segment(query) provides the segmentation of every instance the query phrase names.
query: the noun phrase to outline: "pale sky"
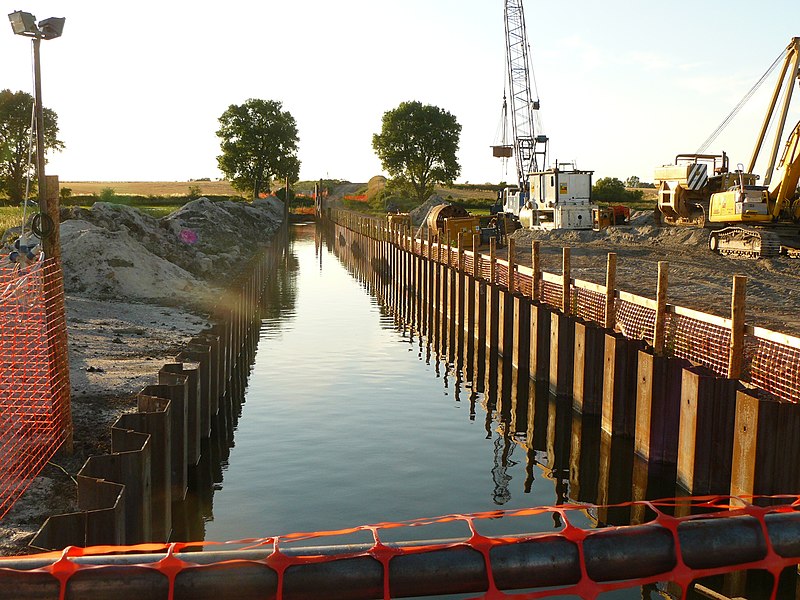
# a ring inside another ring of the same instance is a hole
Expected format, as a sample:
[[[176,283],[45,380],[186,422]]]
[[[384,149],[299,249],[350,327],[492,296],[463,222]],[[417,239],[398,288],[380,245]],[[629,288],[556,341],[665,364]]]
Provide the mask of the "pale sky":
[[[67,17],[63,38],[42,42],[43,104],[57,112],[65,151],[50,156],[48,171],[66,181],[173,181],[222,176],[216,167],[218,118],[228,106],[253,98],[279,100],[299,124],[301,179],[336,178],[362,183],[382,171],[371,147],[372,135],[380,130],[382,113],[409,99],[434,104],[453,113],[462,127],[459,182],[482,183],[516,179],[512,163],[505,174],[489,148],[497,139],[505,76],[503,0],[230,0],[223,2],[176,0],[126,2],[28,0],[3,3],[7,13],[22,9],[38,18]],[[595,178],[636,176],[651,182],[655,166],[671,162],[678,153],[694,152],[795,36],[800,36],[800,0],[726,1],[525,0],[526,21],[544,131],[551,138],[550,163],[576,160],[578,168],[595,170]],[[747,163],[774,79],[768,81],[709,151],[728,151],[732,164]],[[14,35],[9,24],[0,25],[0,89],[32,91],[30,40]],[[796,94],[789,128],[800,118],[800,94]]]

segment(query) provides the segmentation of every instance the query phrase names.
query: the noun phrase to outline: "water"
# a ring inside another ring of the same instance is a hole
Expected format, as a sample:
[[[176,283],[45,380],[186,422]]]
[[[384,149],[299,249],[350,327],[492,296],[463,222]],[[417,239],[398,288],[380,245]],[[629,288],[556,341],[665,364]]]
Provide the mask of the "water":
[[[492,412],[488,421],[484,395],[470,390],[453,376],[416,336],[398,329],[393,319],[326,248],[315,248],[314,227],[298,227],[292,243],[288,274],[283,278],[282,295],[289,300],[284,309],[264,321],[233,446],[213,501],[213,520],[206,522],[206,539],[227,540],[304,531],[330,530],[386,521],[399,521],[441,515],[554,504],[557,499],[553,482],[536,473],[530,491],[525,493],[526,450],[503,434]],[[488,533],[503,529],[498,523],[487,523],[481,530]],[[465,526],[447,534],[466,534]]]
[[[612,440],[600,434],[597,419],[574,415],[569,401],[556,401],[533,385],[512,395],[507,373],[499,390],[466,382],[421,339],[401,326],[316,236],[313,225],[294,229],[288,256],[270,289],[269,309],[261,324],[259,342],[230,451],[223,450],[213,492],[201,500],[205,540],[219,541],[351,528],[367,524],[493,511],[475,523],[480,534],[495,535],[561,530],[565,524],[550,512],[524,519],[495,511],[569,503],[603,504],[629,501],[637,489],[651,499],[675,496],[674,472],[660,480],[634,460],[630,440]],[[571,522],[579,527],[643,522],[652,517],[642,509],[623,507],[569,512]],[[463,519],[419,528],[381,529],[381,539],[389,541],[468,537],[468,529]],[[663,597],[664,585],[614,591],[601,597],[615,600]],[[369,535],[356,539],[327,538],[319,543],[369,542]],[[751,575],[750,583],[769,591],[771,583],[758,583]]]

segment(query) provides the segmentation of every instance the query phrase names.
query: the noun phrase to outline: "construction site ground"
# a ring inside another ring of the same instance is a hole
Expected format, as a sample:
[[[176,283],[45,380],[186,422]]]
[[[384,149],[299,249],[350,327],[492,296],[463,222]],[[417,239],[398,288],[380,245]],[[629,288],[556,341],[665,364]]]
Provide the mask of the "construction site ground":
[[[552,232],[519,230],[514,233],[516,262],[530,265],[532,240],[540,240],[542,270],[558,274],[562,272],[562,247],[571,247],[571,277],[605,284],[607,256],[611,251],[617,254],[616,288],[650,298],[655,298],[659,260],[668,262],[668,303],[729,318],[733,275],[747,276],[747,323],[800,337],[800,260],[784,257],[754,260],[724,258],[711,252],[707,246],[708,230],[690,227],[653,226],[652,213],[642,212],[633,214],[630,225],[611,227],[602,231],[568,231]],[[497,256],[506,257],[506,249],[500,249]]]

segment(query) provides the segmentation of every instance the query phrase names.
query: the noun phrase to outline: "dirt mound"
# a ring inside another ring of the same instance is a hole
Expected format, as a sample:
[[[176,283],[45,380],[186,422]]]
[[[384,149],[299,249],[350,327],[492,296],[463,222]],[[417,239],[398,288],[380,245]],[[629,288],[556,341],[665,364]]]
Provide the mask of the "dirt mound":
[[[85,221],[72,219],[62,224],[61,233],[65,291],[89,296],[99,299],[134,299],[172,304],[181,301],[204,306],[209,296],[209,286],[180,267],[151,252],[146,246],[138,241],[126,230],[111,231]]]
[[[136,299],[171,298],[174,291],[186,288],[195,290],[202,287],[196,280],[223,281],[270,239],[283,221],[283,204],[275,198],[260,199],[252,203],[227,201],[213,202],[203,197],[188,203],[177,211],[161,219],[154,218],[133,207],[108,203],[95,203],[91,209],[74,208],[67,215],[70,219],[62,223],[62,252],[71,259],[65,262],[65,277],[74,283],[73,291],[104,298],[120,287],[113,280],[125,274],[112,272],[115,264],[123,265],[125,269],[141,270],[141,284],[149,284],[158,273],[175,280],[165,296],[154,295],[157,291],[133,291]],[[104,275],[81,272],[81,258],[70,258],[79,249],[70,247],[79,241],[84,257],[91,256],[100,264],[110,265],[110,271],[101,266]],[[117,249],[109,248],[113,240],[119,241]],[[177,271],[163,264],[171,264]],[[96,231],[86,225],[93,225]]]

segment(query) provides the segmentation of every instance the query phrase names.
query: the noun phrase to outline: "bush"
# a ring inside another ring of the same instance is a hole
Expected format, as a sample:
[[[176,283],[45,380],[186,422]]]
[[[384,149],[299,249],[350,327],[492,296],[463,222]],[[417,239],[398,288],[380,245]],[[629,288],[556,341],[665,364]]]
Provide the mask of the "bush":
[[[644,193],[640,190],[627,190],[624,183],[617,178],[612,178],[608,177],[599,179],[592,188],[592,200],[595,202],[620,203],[632,203],[641,201]]]
[[[105,202],[113,202],[116,197],[116,193],[114,189],[115,188],[107,187],[101,190],[99,197],[100,201]]]
[[[200,186],[194,185],[189,187],[188,196],[192,201],[202,196],[202,190]]]

